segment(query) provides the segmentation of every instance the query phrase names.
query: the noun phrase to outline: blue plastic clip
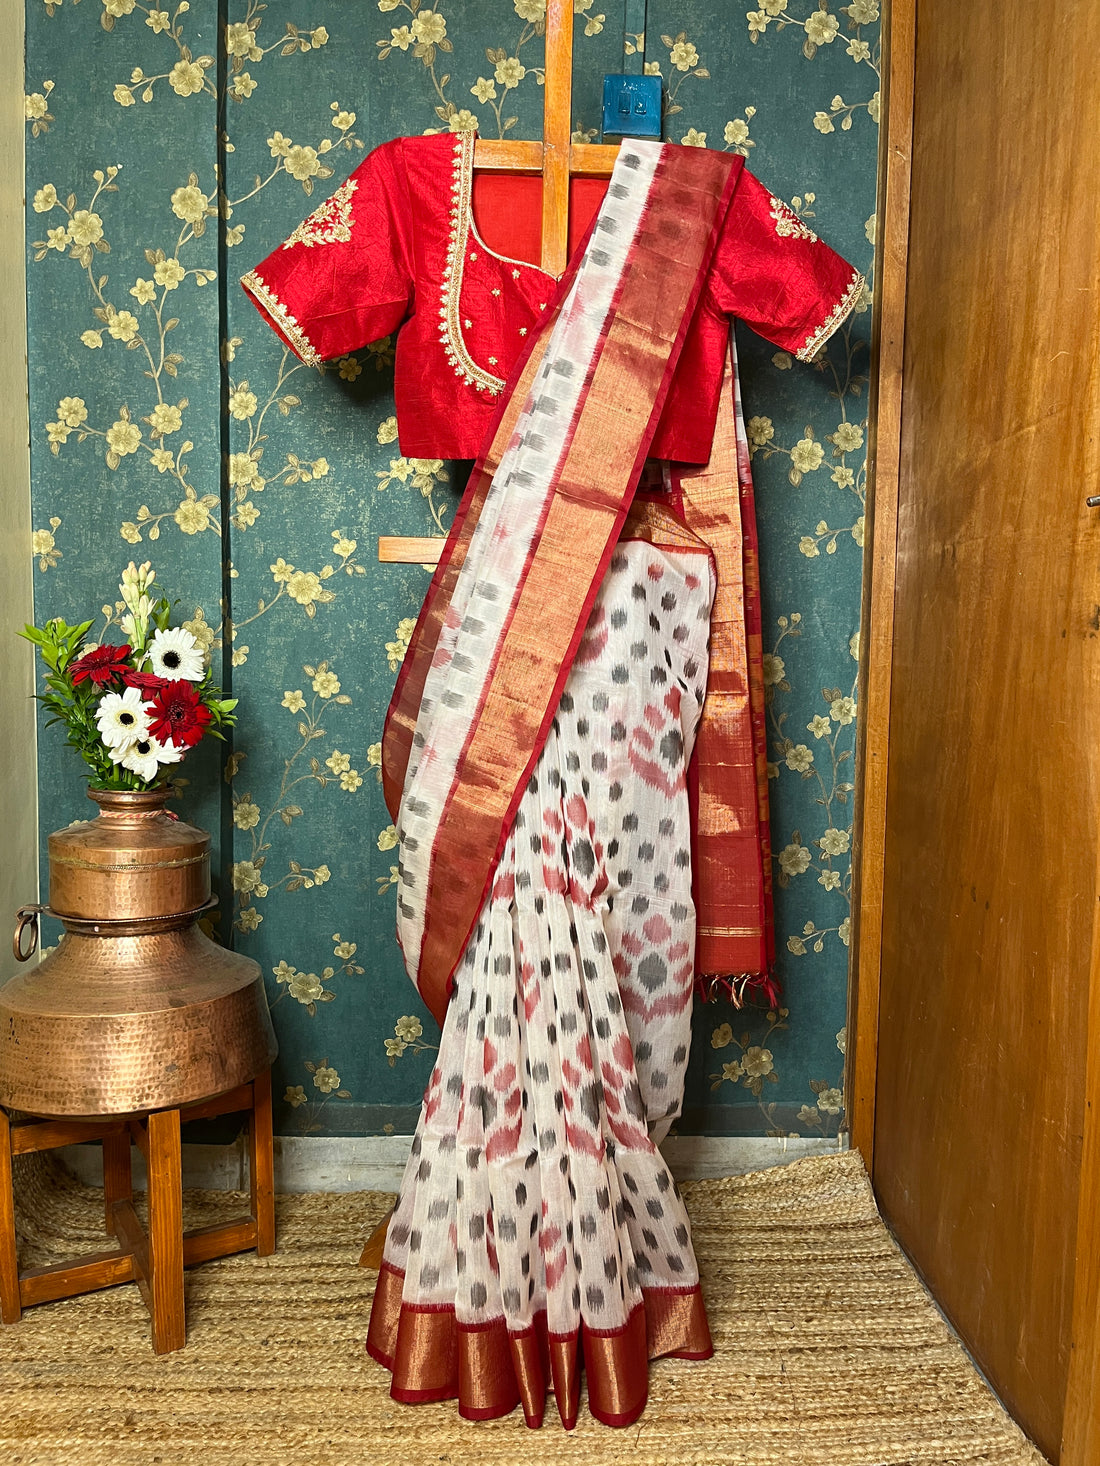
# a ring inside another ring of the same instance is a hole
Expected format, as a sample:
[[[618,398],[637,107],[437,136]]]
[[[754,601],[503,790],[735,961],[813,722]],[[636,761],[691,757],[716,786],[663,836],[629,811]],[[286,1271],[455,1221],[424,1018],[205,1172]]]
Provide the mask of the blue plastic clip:
[[[614,74],[605,76],[603,95],[603,139],[628,136],[660,139],[661,133],[661,78],[657,76]]]

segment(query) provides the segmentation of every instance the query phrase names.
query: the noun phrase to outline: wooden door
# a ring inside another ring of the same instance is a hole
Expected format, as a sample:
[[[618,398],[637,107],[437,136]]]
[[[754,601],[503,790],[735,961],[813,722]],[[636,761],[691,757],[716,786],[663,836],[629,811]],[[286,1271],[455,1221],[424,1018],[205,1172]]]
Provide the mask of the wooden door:
[[[1095,0],[1062,0],[1042,13],[1000,0],[919,0],[894,7],[894,88],[913,89],[911,186],[897,490],[892,652],[869,672],[872,687],[889,685],[888,767],[881,861],[881,966],[873,1176],[882,1211],[1010,1409],[1049,1457],[1076,1466],[1100,1460],[1093,1378],[1100,1218],[1077,1239],[1087,1090],[1088,1015],[1096,919],[1100,723],[1100,509],[1086,508],[1085,495],[1099,493],[1100,355],[1100,7]],[[1073,1419],[1064,1419],[1076,1279],[1078,1302]],[[892,505],[883,503],[875,556],[885,559],[894,530]],[[867,830],[865,856],[874,862],[875,829]]]

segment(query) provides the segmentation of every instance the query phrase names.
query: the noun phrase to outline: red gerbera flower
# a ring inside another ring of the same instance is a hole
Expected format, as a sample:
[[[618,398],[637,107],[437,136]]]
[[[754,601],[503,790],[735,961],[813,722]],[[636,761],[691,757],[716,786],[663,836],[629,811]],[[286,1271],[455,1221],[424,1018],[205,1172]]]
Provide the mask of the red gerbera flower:
[[[199,743],[212,719],[210,711],[201,701],[190,682],[182,679],[163,681],[160,687],[153,692],[145,704],[150,716],[150,731],[153,737],[163,743],[171,741],[176,748],[189,748]]]
[[[123,680],[126,686],[136,687],[143,691],[152,692],[157,691],[169,685],[168,680],[154,674],[129,670],[123,673]]]
[[[120,646],[102,645],[84,655],[71,664],[68,670],[74,685],[90,679],[98,688],[113,682],[126,668],[132,650],[129,644]]]

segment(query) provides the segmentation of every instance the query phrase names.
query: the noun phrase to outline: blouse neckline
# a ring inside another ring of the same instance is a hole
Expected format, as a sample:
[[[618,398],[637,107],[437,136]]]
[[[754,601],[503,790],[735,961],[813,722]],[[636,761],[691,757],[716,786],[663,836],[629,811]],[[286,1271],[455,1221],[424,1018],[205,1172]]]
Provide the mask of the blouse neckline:
[[[563,277],[544,270],[540,265],[527,260],[518,259],[501,254],[486,244],[478,229],[473,209],[472,196],[473,166],[475,145],[479,135],[476,131],[460,134],[461,167],[468,174],[469,184],[465,194],[470,233],[479,246],[489,256],[503,263],[534,271],[556,286]]]
[[[503,390],[506,380],[478,364],[466,343],[461,314],[461,296],[466,263],[473,255],[468,251],[471,241],[489,257],[517,272],[521,269],[533,271],[554,287],[559,279],[535,264],[505,256],[487,246],[477,230],[472,203],[473,161],[476,132],[459,134],[454,143],[448,242],[440,296],[440,341],[455,374],[477,390],[496,396]]]

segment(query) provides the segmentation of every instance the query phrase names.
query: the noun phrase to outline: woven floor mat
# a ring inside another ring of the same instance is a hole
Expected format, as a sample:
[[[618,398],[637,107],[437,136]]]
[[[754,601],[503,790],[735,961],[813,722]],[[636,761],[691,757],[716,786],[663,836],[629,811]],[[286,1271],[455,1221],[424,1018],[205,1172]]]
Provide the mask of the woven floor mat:
[[[7,1466],[388,1466],[604,1463],[727,1463],[731,1466],[1042,1466],[1042,1458],[1025,1440],[977,1375],[880,1221],[858,1154],[837,1154],[732,1179],[702,1181],[684,1187],[717,1351],[709,1362],[660,1361],[651,1366],[649,1404],[639,1423],[624,1431],[594,1423],[583,1404],[575,1432],[562,1432],[551,1403],[542,1431],[528,1432],[519,1410],[499,1421],[460,1421],[453,1404],[399,1406],[388,1397],[389,1375],[365,1356],[363,1343],[375,1275],[356,1266],[360,1247],[391,1201],[380,1193],[293,1195],[278,1199],[279,1251],[265,1260],[249,1254],[205,1264],[187,1274],[187,1348],[159,1359],[150,1352],[148,1317],[133,1284],[28,1310],[19,1325],[0,1329],[0,1460]],[[103,1247],[101,1196],[44,1164],[22,1166],[18,1175],[24,1267]],[[241,1211],[241,1198],[206,1192],[186,1195],[188,1224],[203,1224]]]

